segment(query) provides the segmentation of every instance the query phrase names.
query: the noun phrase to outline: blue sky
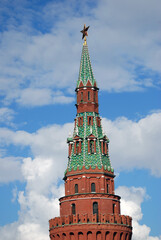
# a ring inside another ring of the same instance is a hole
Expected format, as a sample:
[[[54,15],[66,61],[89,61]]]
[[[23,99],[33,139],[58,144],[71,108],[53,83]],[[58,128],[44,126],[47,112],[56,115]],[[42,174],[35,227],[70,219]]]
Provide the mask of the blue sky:
[[[161,181],[161,162],[159,158],[161,154],[161,97],[160,93],[161,73],[161,37],[160,33],[161,15],[161,2],[157,0],[141,0],[130,1],[126,0],[74,1],[35,1],[5,0],[0,3],[0,111],[0,189],[1,193],[0,204],[0,239],[30,240],[48,240],[48,220],[59,214],[58,198],[64,194],[62,178],[67,165],[67,150],[66,139],[69,133],[73,131],[73,122],[76,112],[75,105],[75,88],[78,77],[82,43],[80,31],[85,23],[90,26],[89,35],[87,40],[94,74],[100,89],[99,94],[100,112],[104,129],[110,140],[110,158],[116,174],[115,184],[116,192],[122,196],[122,214],[127,214],[133,216],[133,240],[156,240],[161,239],[160,221]]]

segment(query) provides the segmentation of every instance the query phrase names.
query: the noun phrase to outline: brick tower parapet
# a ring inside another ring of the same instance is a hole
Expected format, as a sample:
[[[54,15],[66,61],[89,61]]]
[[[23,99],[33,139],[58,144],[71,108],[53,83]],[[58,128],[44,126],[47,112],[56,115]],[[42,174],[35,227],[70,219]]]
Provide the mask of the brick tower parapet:
[[[109,139],[103,132],[101,120],[98,109],[98,89],[96,81],[94,77],[89,55],[87,44],[85,40],[83,46],[80,66],[80,70],[76,88],[77,100],[76,106],[77,112],[73,134],[67,139],[68,147],[68,164],[64,175],[65,189],[65,195],[59,199],[60,205],[60,217],[52,218],[49,223],[50,240],[99,240],[131,240],[132,232],[132,217],[121,215],[120,206],[120,196],[115,195],[114,180],[114,170],[111,165],[109,154]]]

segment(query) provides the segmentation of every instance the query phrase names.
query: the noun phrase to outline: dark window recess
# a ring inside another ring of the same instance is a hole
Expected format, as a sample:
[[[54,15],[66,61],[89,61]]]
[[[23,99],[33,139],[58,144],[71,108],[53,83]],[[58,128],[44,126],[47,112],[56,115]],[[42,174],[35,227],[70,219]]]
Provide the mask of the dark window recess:
[[[116,231],[113,235],[113,240],[116,240],[117,239],[117,235]]]
[[[89,125],[91,125],[92,119],[93,118],[89,117]]]
[[[107,183],[107,193],[109,193],[109,185]]]
[[[95,192],[95,183],[92,183],[91,186],[91,192]]]
[[[115,204],[113,204],[113,215],[115,212]]]
[[[75,184],[75,193],[78,193],[78,184]]]
[[[94,153],[94,141],[92,139],[90,142],[90,152],[91,154]]]
[[[76,211],[75,204],[72,204],[72,214],[75,215],[76,213]]]
[[[97,214],[97,222],[98,220],[98,204],[99,203],[95,202],[93,204],[93,214]]]
[[[88,90],[88,101],[90,101],[90,92]]]

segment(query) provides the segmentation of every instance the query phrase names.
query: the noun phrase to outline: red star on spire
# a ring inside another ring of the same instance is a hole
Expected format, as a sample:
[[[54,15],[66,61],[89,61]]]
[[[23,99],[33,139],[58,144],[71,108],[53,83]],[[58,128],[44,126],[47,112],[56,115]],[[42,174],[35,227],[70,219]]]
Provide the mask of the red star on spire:
[[[83,35],[82,34],[82,39],[84,39],[87,35],[88,37],[88,32],[87,32],[90,26],[86,27],[85,23],[84,26],[84,27],[82,31],[80,31]]]

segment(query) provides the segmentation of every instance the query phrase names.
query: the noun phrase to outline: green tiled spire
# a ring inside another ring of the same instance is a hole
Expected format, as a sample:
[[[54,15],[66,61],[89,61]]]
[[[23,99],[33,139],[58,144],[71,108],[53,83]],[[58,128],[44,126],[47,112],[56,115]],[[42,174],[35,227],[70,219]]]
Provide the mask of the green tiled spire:
[[[83,46],[80,65],[79,77],[77,82],[77,86],[78,88],[80,83],[82,80],[82,82],[85,87],[88,81],[88,79],[93,87],[96,81],[94,77],[94,75],[92,69],[90,58],[88,50],[88,48],[87,44],[84,44]]]
[[[68,162],[68,171],[73,170],[71,169],[77,170],[77,168],[82,169],[83,165],[87,169],[91,168],[95,169],[97,167],[96,166],[101,169],[103,165],[105,170],[113,170],[111,166],[110,159],[108,154],[102,154],[101,147],[101,139],[106,138],[108,143],[109,142],[108,138],[104,135],[102,130],[102,126],[97,126],[96,117],[100,117],[98,116],[100,115],[94,112],[83,112],[85,113],[81,113],[77,114],[76,121],[76,125],[74,129],[73,138],[68,138],[68,142],[73,140],[75,136],[79,136],[82,141],[81,142],[81,153],[79,154],[75,154],[74,151],[74,142],[73,145],[72,152]],[[91,134],[95,136],[96,142],[96,153],[88,153],[88,138]],[[93,119],[93,125],[88,125],[87,117],[92,115]],[[79,117],[83,117],[83,124],[82,126],[78,126],[78,119]]]
[[[105,134],[103,132],[101,122],[101,120],[99,125],[97,120],[100,119],[98,111],[80,111],[82,112],[77,112],[74,129],[73,136],[70,136],[66,141],[73,146],[68,160],[68,164],[67,169],[68,171],[80,169],[80,170],[84,167],[87,169],[91,168],[95,169],[97,166],[100,170],[102,167],[106,170],[114,172],[111,166],[108,150],[106,154],[102,153],[102,149],[101,145],[102,141],[108,143],[109,141]],[[89,55],[87,44],[84,44],[83,47],[81,59],[79,78],[77,82],[77,89],[82,81],[84,87],[85,87],[89,79],[92,87],[96,86],[96,81],[94,78]],[[95,153],[88,152],[88,142],[92,135],[93,140],[96,144]],[[81,142],[81,153],[76,153],[74,149],[75,142],[79,141]],[[89,117],[93,118],[92,119],[92,123],[89,124]],[[93,90],[98,91],[98,89],[92,88]],[[95,103],[91,101],[91,104],[95,104]],[[84,90],[85,92],[87,88],[84,88]],[[81,119],[81,125],[80,122],[80,117]],[[81,104],[86,104],[85,102]],[[77,92],[79,92],[79,88]],[[89,87],[88,90],[89,92]]]

